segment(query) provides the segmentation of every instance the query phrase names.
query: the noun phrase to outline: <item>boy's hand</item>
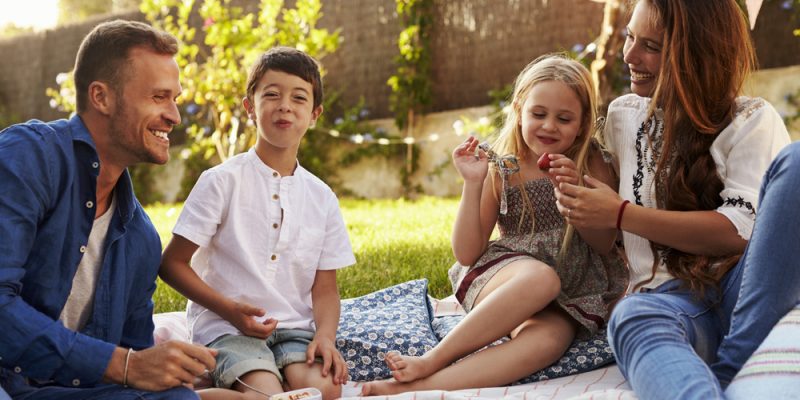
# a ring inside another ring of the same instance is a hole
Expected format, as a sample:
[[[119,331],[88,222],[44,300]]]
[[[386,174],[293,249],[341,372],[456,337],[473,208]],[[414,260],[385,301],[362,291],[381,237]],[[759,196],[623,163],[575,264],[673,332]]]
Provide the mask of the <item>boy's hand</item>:
[[[309,365],[313,364],[317,356],[321,357],[323,361],[322,366],[322,376],[326,378],[332,369],[332,380],[334,384],[345,384],[348,379],[348,373],[347,366],[342,356],[336,348],[333,339],[315,337],[309,345],[307,351],[307,362]]]
[[[268,318],[262,322],[258,322],[255,317],[263,317],[266,313],[264,309],[240,302],[233,302],[230,310],[223,317],[235,326],[243,335],[265,339],[274,331],[278,322],[275,318]]]

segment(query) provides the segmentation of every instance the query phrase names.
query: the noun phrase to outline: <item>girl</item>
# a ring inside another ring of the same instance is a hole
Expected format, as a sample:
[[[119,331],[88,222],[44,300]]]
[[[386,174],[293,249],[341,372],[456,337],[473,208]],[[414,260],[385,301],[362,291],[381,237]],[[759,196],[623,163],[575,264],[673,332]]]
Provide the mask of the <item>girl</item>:
[[[576,336],[591,336],[605,323],[609,304],[624,291],[627,276],[624,264],[614,255],[613,240],[603,231],[582,230],[575,236],[558,212],[551,179],[536,165],[539,156],[549,152],[550,173],[565,167],[591,173],[603,182],[612,183],[612,175],[592,138],[595,121],[595,95],[589,72],[579,62],[551,54],[533,61],[517,76],[512,107],[498,140],[489,152],[478,147],[478,141],[471,137],[453,151],[454,164],[464,180],[463,192],[452,240],[454,252],[458,262],[450,271],[456,295],[468,314],[433,350],[418,358],[389,354],[386,361],[396,379],[366,384],[362,393],[369,395],[431,389],[447,390],[508,384],[545,367],[557,360]],[[511,337],[510,341],[481,351],[454,364],[458,360],[506,335]],[[488,241],[497,223],[500,230],[500,240]]]
[[[780,115],[762,99],[737,97],[750,70],[754,67],[754,55],[745,18],[735,0],[640,0],[633,9],[624,50],[624,59],[631,71],[631,93],[611,103],[604,135],[608,148],[615,156],[620,172],[620,194],[599,182],[588,180],[585,188],[562,183],[559,201],[563,215],[569,215],[577,229],[621,228],[632,274],[630,290],[647,292],[628,296],[616,308],[609,325],[610,338],[621,369],[640,398],[689,399],[722,398],[722,391],[779,318],[800,301],[800,274],[790,246],[796,246],[798,233],[788,230],[785,223],[798,215],[778,203],[793,202],[796,196],[772,194],[772,207],[782,210],[785,220],[771,212],[772,232],[754,230],[759,185],[770,161],[790,140]],[[774,174],[774,182],[798,180],[782,173]],[[752,234],[753,240],[743,258],[736,264]],[[786,162],[779,171],[789,171]]]

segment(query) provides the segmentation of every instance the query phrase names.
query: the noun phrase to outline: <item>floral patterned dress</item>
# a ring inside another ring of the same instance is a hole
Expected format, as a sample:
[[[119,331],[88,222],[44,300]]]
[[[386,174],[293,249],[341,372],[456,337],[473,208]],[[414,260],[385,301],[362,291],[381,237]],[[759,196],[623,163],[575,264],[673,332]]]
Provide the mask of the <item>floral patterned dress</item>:
[[[598,255],[576,232],[572,238],[568,252],[562,265],[556,264],[566,226],[565,221],[558,211],[553,186],[548,177],[525,182],[524,184],[506,188],[508,207],[507,213],[498,217],[500,239],[490,243],[486,251],[473,266],[462,266],[457,263],[450,269],[449,275],[456,297],[467,312],[471,310],[478,295],[487,282],[502,268],[517,260],[533,258],[553,267],[561,280],[562,291],[553,303],[565,311],[579,323],[578,338],[585,338],[594,334],[607,323],[609,312],[609,305],[621,297],[625,292],[628,282],[628,270],[617,249],[607,256]],[[523,185],[534,208],[533,221],[529,215],[520,221],[523,213],[523,198],[519,188]]]

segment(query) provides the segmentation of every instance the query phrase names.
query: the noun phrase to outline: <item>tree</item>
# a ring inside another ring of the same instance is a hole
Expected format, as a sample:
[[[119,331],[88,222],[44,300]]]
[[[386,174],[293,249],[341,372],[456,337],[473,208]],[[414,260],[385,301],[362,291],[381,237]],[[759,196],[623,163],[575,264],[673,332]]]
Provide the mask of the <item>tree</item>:
[[[182,42],[177,59],[182,71],[183,91],[181,100],[189,117],[187,132],[196,150],[203,151],[206,158],[216,155],[222,161],[252,146],[255,142],[255,129],[242,114],[241,100],[245,94],[248,67],[266,50],[277,45],[296,47],[319,60],[336,50],[340,42],[339,32],[315,28],[321,15],[321,0],[297,0],[294,9],[284,8],[283,0],[261,0],[257,15],[230,5],[231,0],[205,0],[197,7],[194,0],[143,0],[140,8],[152,25],[170,32]],[[204,21],[200,32],[188,22],[195,13]]]
[[[139,5],[139,0],[59,0],[58,6],[59,10],[58,20],[58,24],[61,25],[82,21],[92,16],[137,9]]]

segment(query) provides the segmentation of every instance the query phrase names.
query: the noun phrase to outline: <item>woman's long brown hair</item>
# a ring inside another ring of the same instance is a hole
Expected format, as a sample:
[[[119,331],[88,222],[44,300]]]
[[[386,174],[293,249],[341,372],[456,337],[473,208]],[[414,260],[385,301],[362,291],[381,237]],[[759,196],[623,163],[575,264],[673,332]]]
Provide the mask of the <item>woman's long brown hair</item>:
[[[654,23],[663,28],[664,38],[660,71],[650,110],[651,116],[657,106],[664,110],[663,150],[656,169],[656,196],[659,208],[678,211],[713,210],[723,203],[720,193],[724,187],[709,149],[721,131],[733,121],[736,110],[736,100],[748,75],[757,66],[745,16],[735,0],[639,0],[649,2],[655,9]],[[741,254],[707,255],[695,255],[653,244],[655,260],[654,270],[659,263],[659,251],[664,257],[667,269],[673,276],[684,281],[690,289],[700,292],[718,285],[721,278],[737,261]]]

